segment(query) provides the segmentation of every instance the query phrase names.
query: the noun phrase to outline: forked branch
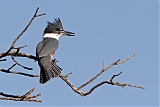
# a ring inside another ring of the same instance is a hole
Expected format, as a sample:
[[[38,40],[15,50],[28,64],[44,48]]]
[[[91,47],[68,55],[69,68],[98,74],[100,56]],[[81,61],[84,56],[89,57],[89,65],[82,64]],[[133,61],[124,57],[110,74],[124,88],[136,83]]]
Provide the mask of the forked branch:
[[[21,33],[15,38],[10,47],[11,48],[7,49],[9,50],[3,53],[0,53],[0,58],[7,56],[9,52],[13,49],[14,49],[15,44],[17,41],[25,32],[29,27],[34,19],[37,17],[41,16],[46,15],[45,13],[41,14],[37,14],[39,9],[39,6],[36,10],[36,11],[31,19],[27,25]]]
[[[0,97],[0,100],[6,100],[19,101],[23,101],[36,102],[43,102],[40,100],[38,100],[34,99],[41,95],[40,93],[36,95],[32,96],[29,95],[36,89],[34,88],[32,89],[23,95],[22,96],[18,95],[14,95],[6,94],[2,92],[0,92],[0,96],[4,96],[2,97]]]
[[[144,89],[144,87],[140,86],[133,85],[125,83],[115,82],[113,82],[113,80],[114,78],[119,76],[122,72],[118,73],[119,74],[115,74],[109,79],[111,80],[105,80],[93,86],[89,91],[85,92],[84,92],[80,90],[89,84],[96,79],[106,71],[113,67],[115,65],[123,64],[124,63],[131,59],[136,54],[132,54],[131,56],[122,61],[120,59],[114,62],[105,68],[103,63],[102,70],[86,82],[77,88],[67,79],[69,75],[73,74],[72,73],[68,73],[68,74],[64,76],[61,74],[56,74],[65,82],[66,82],[73,91],[81,95],[81,96],[85,96],[90,94],[97,88],[103,85],[104,84],[114,85],[118,86],[123,87],[127,86],[137,88]],[[27,67],[17,62],[14,57],[25,57],[32,60],[37,61],[37,57],[34,56],[26,53],[22,53],[21,54],[20,49],[26,47],[26,45],[24,46],[19,47],[15,47],[15,44],[17,41],[25,32],[31,24],[33,20],[37,17],[45,15],[45,13],[41,14],[37,14],[39,9],[38,7],[36,10],[36,11],[31,19],[27,25],[24,29],[14,40],[11,45],[9,49],[5,52],[0,53],[0,58],[0,62],[6,61],[6,59],[1,59],[2,58],[7,56],[11,56],[12,59],[14,63],[12,66],[7,69],[4,69],[0,68],[1,73],[2,72],[15,74],[19,74],[24,76],[35,77],[39,77],[39,73],[38,75],[34,75],[20,72],[12,71],[11,69],[17,65],[18,65],[23,68],[28,70],[32,70],[32,68]],[[41,102],[41,100],[38,100],[34,99],[41,95],[42,94],[38,94],[34,96],[28,96],[35,90],[34,88],[32,89],[23,95],[21,96],[16,95],[12,95],[6,94],[2,92],[0,92],[0,96],[4,96],[2,97],[0,97],[1,100],[5,100],[22,101],[39,102]],[[11,51],[14,49],[16,51]]]
[[[77,88],[68,80],[66,76],[64,76],[61,74],[58,76],[69,85],[73,91],[81,95],[81,96],[85,96],[91,94],[93,91],[94,90],[99,87],[103,85],[103,84],[107,84],[119,86],[123,87],[126,86],[137,88],[144,89],[144,87],[140,86],[133,85],[124,83],[117,82],[113,82],[113,79],[121,74],[123,72],[121,72],[118,74],[113,75],[110,79],[109,81],[105,80],[97,84],[91,88],[88,92],[84,92],[79,89],[81,89],[87,85],[89,84],[103,73],[109,69],[110,68],[114,66],[115,65],[121,64],[124,63],[132,58],[135,54],[132,54],[130,57],[122,61],[118,60],[114,62],[107,67],[106,68],[102,67],[103,69],[96,75],[85,83],[80,86]]]
[[[24,69],[31,70],[33,69],[31,68],[27,68],[29,67],[24,66],[16,61],[14,57],[12,56],[18,57],[16,56],[21,57],[27,57],[27,58],[36,60],[38,59],[34,56],[28,54],[22,53],[19,52],[21,48],[23,48],[27,46],[27,45],[19,47],[15,47],[15,44],[20,37],[24,34],[31,24],[35,18],[41,16],[46,15],[45,13],[41,14],[37,14],[39,9],[39,7],[38,7],[35,12],[33,16],[27,25],[22,31],[14,40],[11,45],[9,49],[5,52],[0,53],[0,57],[0,62],[5,61],[7,60],[5,59],[1,59],[2,58],[7,56],[11,56],[12,60],[16,63],[14,64],[6,70],[1,68],[0,69],[1,72],[16,74],[18,74],[31,77],[39,77],[39,75],[34,75],[20,72],[12,71],[10,70],[16,65],[18,65],[24,68]],[[2,92],[0,92],[0,96],[4,96],[2,97],[0,97],[1,100],[6,100],[21,101],[39,102],[41,102],[41,100],[38,100],[34,99],[41,95],[42,94],[38,94],[34,96],[28,96],[35,90],[34,88],[32,89],[22,96],[12,95],[6,94]],[[13,52],[12,50],[14,50],[12,49],[17,50]]]

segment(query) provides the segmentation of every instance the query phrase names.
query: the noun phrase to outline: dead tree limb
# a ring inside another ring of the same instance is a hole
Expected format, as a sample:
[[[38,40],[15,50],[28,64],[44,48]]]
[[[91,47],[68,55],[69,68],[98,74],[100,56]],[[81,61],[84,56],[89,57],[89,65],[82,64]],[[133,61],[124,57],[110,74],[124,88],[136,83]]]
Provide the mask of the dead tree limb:
[[[25,57],[30,59],[37,60],[37,58],[36,57],[25,53],[21,53],[19,52],[21,48],[23,48],[27,46],[27,45],[19,47],[15,47],[15,44],[18,40],[26,31],[29,27],[35,18],[41,16],[46,15],[45,13],[41,14],[37,14],[39,9],[39,7],[38,7],[35,12],[33,16],[27,25],[22,31],[14,40],[11,45],[9,49],[5,52],[0,53],[0,57],[0,62],[5,61],[7,60],[5,59],[1,59],[2,58],[7,56],[11,56],[12,60],[16,63],[14,64],[6,70],[1,68],[0,69],[1,72],[16,74],[18,74],[31,77],[39,77],[39,75],[34,75],[20,72],[12,71],[10,70],[16,65],[18,65],[24,68],[24,69],[31,70],[33,69],[31,68],[27,68],[29,67],[24,66],[16,61],[14,58],[15,57]],[[43,102],[40,100],[38,100],[34,99],[41,95],[42,94],[38,94],[34,96],[28,96],[36,89],[34,88],[32,89],[22,96],[17,96],[13,95],[5,94],[2,92],[0,92],[0,96],[4,96],[2,97],[0,97],[1,100],[6,100],[21,101],[39,102]],[[14,49],[16,51],[11,51]]]
[[[0,58],[7,56],[10,51],[14,48],[15,44],[17,41],[25,32],[29,27],[34,19],[37,17],[41,16],[46,15],[45,13],[41,14],[37,14],[39,9],[39,6],[36,10],[36,11],[31,19],[28,24],[24,29],[17,37],[16,39],[15,37],[15,39],[12,43],[9,49],[7,50],[9,51],[7,51],[2,54],[0,54]]]
[[[41,95],[40,93],[36,95],[32,96],[28,96],[36,89],[34,88],[32,89],[23,95],[22,96],[18,95],[14,95],[6,94],[2,92],[0,92],[0,96],[4,96],[2,97],[0,97],[0,100],[6,100],[19,101],[23,101],[36,102],[43,102],[40,100],[38,100],[34,99]]]
[[[144,89],[144,87],[140,86],[133,85],[124,83],[117,82],[113,82],[113,79],[117,76],[118,76],[123,72],[121,72],[118,74],[113,75],[108,82],[107,80],[106,80],[99,83],[92,87],[88,92],[84,92],[79,89],[81,89],[87,85],[89,84],[103,73],[109,69],[110,68],[114,66],[115,65],[121,64],[124,63],[132,58],[135,54],[132,54],[130,57],[122,61],[118,60],[114,62],[107,67],[106,68],[102,67],[102,70],[96,75],[88,81],[77,88],[66,78],[69,76],[64,76],[61,74],[60,73],[59,77],[68,84],[73,91],[81,95],[81,96],[85,96],[91,94],[93,91],[94,90],[104,84],[107,84],[119,86],[123,87],[126,86],[137,88]]]
[[[29,70],[33,70],[33,68],[31,68],[24,66],[16,61],[12,55],[11,57],[13,61],[14,61],[16,65],[18,65],[23,68]]]
[[[5,61],[7,60],[5,59],[1,59],[0,62]]]
[[[25,57],[36,61],[37,60],[36,56],[31,55],[26,53],[23,53],[15,51],[14,52],[10,52],[5,56],[9,56],[20,57]],[[1,54],[0,52],[0,56],[4,54],[6,52],[2,52]],[[7,60],[3,60],[1,61],[5,61]]]
[[[41,75],[37,74],[30,74],[21,72],[13,71],[9,70],[14,67],[16,64],[15,64],[13,65],[8,69],[7,70],[0,68],[0,71],[6,73],[17,74],[30,77],[39,77]]]
[[[120,59],[114,62],[107,67],[105,68],[102,67],[102,70],[96,75],[92,78],[82,85],[78,87],[78,90],[82,88],[94,80],[103,73],[112,67],[112,66],[124,63],[132,58],[135,54],[132,54],[130,57],[122,61],[120,61]]]
[[[64,76],[61,74],[56,74],[59,75],[59,79],[60,78],[75,92],[81,95],[81,96],[85,96],[90,94],[97,88],[103,85],[104,84],[114,85],[118,86],[123,87],[127,86],[137,88],[144,89],[144,87],[140,86],[133,85],[125,83],[115,82],[113,82],[113,80],[114,78],[119,76],[122,72],[118,73],[119,74],[115,74],[109,79],[111,80],[105,80],[93,86],[89,91],[85,92],[84,92],[80,90],[89,84],[96,79],[106,71],[113,67],[113,66],[125,63],[126,62],[132,58],[136,54],[132,54],[131,56],[122,61],[120,59],[114,62],[105,68],[104,66],[104,62],[103,61],[102,70],[86,82],[77,88],[67,79],[69,75],[73,74],[72,73],[68,73],[68,74]],[[37,57],[36,56],[25,53],[21,53],[20,50],[21,49],[27,46],[27,45],[19,47],[15,47],[15,44],[20,37],[24,34],[31,24],[33,20],[37,17],[45,15],[45,13],[41,14],[37,14],[39,9],[38,7],[36,10],[36,11],[31,19],[27,25],[24,29],[14,40],[11,45],[9,49],[5,52],[0,53],[0,58],[0,62],[6,61],[6,59],[1,59],[2,58],[7,56],[11,56],[12,59],[14,63],[12,66],[7,69],[4,69],[0,68],[0,71],[6,73],[19,74],[24,76],[35,77],[39,77],[39,73],[38,75],[29,74],[20,72],[13,71],[11,70],[14,66],[18,65],[23,68],[28,70],[32,70],[32,68],[27,67],[17,62],[14,57],[23,57],[37,61]],[[34,99],[41,95],[42,94],[38,94],[33,96],[28,96],[36,89],[34,88],[33,88],[25,94],[21,96],[5,94],[2,92],[0,92],[0,96],[4,96],[2,97],[0,97],[1,100],[5,100],[22,101],[39,102],[41,102],[41,100],[38,100]],[[56,63],[56,60],[55,61]]]
[[[123,73],[121,72],[117,74],[115,74],[113,75],[110,80],[112,83],[112,81],[115,77],[120,75],[121,74]]]

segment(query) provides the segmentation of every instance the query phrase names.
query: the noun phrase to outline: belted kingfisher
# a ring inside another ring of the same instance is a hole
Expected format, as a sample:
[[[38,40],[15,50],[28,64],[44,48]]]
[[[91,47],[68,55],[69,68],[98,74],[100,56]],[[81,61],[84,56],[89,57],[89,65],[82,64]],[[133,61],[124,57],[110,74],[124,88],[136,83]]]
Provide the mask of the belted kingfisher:
[[[75,33],[70,32],[66,31],[64,31],[61,21],[58,17],[57,19],[54,20],[56,21],[51,22],[47,22],[48,24],[44,31],[43,36],[43,40],[40,42],[38,44],[36,48],[36,56],[38,59],[38,63],[40,67],[40,81],[38,81],[42,84],[45,83],[52,78],[56,77],[61,73],[62,69],[57,65],[56,65],[54,61],[52,61],[52,57],[55,53],[55,51],[56,51],[58,47],[59,41],[58,41],[60,36],[65,36],[63,35],[70,36],[74,36]]]

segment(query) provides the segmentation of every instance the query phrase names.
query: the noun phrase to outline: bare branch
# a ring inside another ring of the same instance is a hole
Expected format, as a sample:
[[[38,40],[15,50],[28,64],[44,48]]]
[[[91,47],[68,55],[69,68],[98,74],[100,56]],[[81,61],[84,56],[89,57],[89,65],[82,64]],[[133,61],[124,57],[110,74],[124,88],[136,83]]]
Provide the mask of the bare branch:
[[[28,98],[28,99],[35,98],[41,95],[40,92],[39,94],[29,97]]]
[[[115,77],[120,75],[121,74],[123,73],[121,71],[120,73],[113,75],[110,80],[112,83],[112,81]]]
[[[70,72],[63,77],[68,78],[68,76],[72,74],[72,72]]]
[[[39,77],[39,74],[33,75],[34,74],[30,74],[19,72],[13,71],[2,69],[0,67],[0,71],[5,73],[18,74],[25,76],[32,77]],[[11,67],[10,66],[10,68],[11,68]]]
[[[97,88],[103,85],[103,84],[107,84],[121,86],[122,87],[127,86],[137,88],[143,89],[145,88],[141,86],[137,86],[129,84],[116,82],[109,81],[105,80],[107,81],[103,81],[97,84],[91,88],[88,92],[84,92],[75,87],[74,86],[67,78],[64,78],[66,77],[60,74],[59,77],[68,84],[73,91],[81,95],[81,96],[85,96],[90,94]],[[116,75],[115,75],[112,76],[113,79],[114,77],[120,75],[120,73]]]
[[[135,56],[135,54],[132,54],[131,56],[122,61],[119,61],[117,64],[117,65],[120,64],[124,63],[131,59],[131,58]]]
[[[11,46],[9,44],[5,46],[1,46],[0,49],[2,48],[6,48]],[[16,44],[20,44],[24,42],[26,40],[22,40],[24,41],[16,42]]]
[[[13,68],[16,64],[14,64],[9,68],[8,68],[7,72],[8,71]]]
[[[27,45],[19,47],[17,47],[16,49],[15,44],[18,40],[26,31],[29,27],[34,19],[37,17],[45,15],[45,13],[41,14],[37,14],[39,9],[39,6],[36,10],[36,11],[31,19],[27,25],[24,29],[14,40],[11,45],[9,49],[5,52],[0,53],[0,59],[2,58],[7,56],[11,56],[13,61],[16,63],[14,64],[9,68],[7,69],[9,70],[1,69],[0,67],[0,71],[3,72],[7,73],[18,74],[31,77],[39,77],[39,75],[34,75],[20,72],[10,71],[15,65],[18,65],[24,68],[24,69],[31,70],[33,69],[31,68],[29,68],[24,66],[20,64],[15,60],[13,56],[18,57],[26,57],[30,59],[37,60],[37,58],[36,57],[25,53],[21,53],[19,52],[21,48],[23,48],[27,46]],[[34,88],[32,89],[22,96],[13,95],[5,94],[2,92],[0,92],[0,96],[2,96],[4,97],[0,97],[1,100],[6,100],[19,101],[23,101],[38,102],[43,102],[40,100],[33,99],[36,98],[42,94],[38,94],[33,96],[28,96],[36,89]],[[0,62],[2,61],[6,61],[6,59],[1,59],[3,60],[0,60]],[[17,51],[12,52],[12,49],[14,49]]]
[[[29,27],[34,19],[35,19],[36,16],[37,18],[37,12],[38,14],[39,6],[36,10],[36,11],[31,19],[28,24],[24,29],[17,37],[13,42],[11,46],[11,48],[13,48],[15,43],[16,43],[16,42],[24,33]],[[45,15],[44,13],[43,15]],[[42,16],[42,15],[41,14],[41,16]]]
[[[59,77],[68,84],[73,91],[81,95],[81,91],[74,87],[74,85],[66,78],[64,78],[66,77],[61,74],[59,74]]]
[[[23,45],[25,46],[16,47],[18,48],[12,48],[15,49],[19,49],[27,47],[27,45]]]
[[[113,79],[121,74],[122,72],[119,73],[112,76],[109,81],[106,80],[99,83],[92,87],[89,91],[85,92],[81,91],[82,88],[89,84],[97,78],[103,73],[115,65],[121,64],[126,62],[132,58],[135,54],[132,54],[131,56],[122,61],[120,61],[120,59],[114,62],[105,68],[104,67],[104,63],[103,61],[102,69],[101,71],[85,83],[78,87],[79,88],[74,87],[74,85],[67,79],[70,74],[72,74],[72,72],[71,72],[64,76],[61,74],[57,74],[62,80],[68,84],[73,91],[81,95],[81,96],[85,96],[90,94],[91,93],[97,88],[103,85],[104,84],[108,84],[112,85],[121,86],[122,87],[127,86],[131,87],[144,89],[144,87],[128,84],[125,83],[113,82]],[[46,15],[45,13],[41,14],[37,14],[39,9],[39,7],[38,7],[35,12],[33,16],[27,25],[24,29],[14,40],[11,45],[9,49],[5,52],[0,53],[0,60],[3,57],[10,56],[15,63],[7,70],[3,69],[0,68],[1,73],[2,72],[14,74],[19,74],[25,76],[34,77],[38,77],[41,75],[35,75],[19,72],[11,71],[12,68],[16,65],[18,65],[24,68],[25,69],[30,70],[34,70],[31,68],[29,68],[20,64],[16,61],[14,57],[24,57],[35,60],[36,61],[38,60],[37,57],[26,53],[22,53],[21,54],[20,49],[26,47],[27,45],[19,47],[15,47],[15,44],[18,40],[26,31],[29,27],[35,18],[41,16]],[[35,96],[30,96],[30,94],[36,89],[34,88],[33,88],[22,96],[14,95],[5,94],[2,92],[0,92],[0,96],[2,96],[4,97],[0,97],[1,100],[5,100],[22,101],[38,102],[42,102],[41,100],[37,100],[33,99],[36,98],[42,94],[33,95]],[[55,63],[58,61],[56,59],[52,61]],[[2,61],[6,61],[6,59],[2,59],[0,62]],[[15,49],[15,51],[11,51],[14,49]]]
[[[42,94],[38,94],[33,96],[28,96],[36,89],[34,88],[32,89],[25,94],[21,96],[17,95],[14,95],[6,94],[2,92],[0,92],[0,95],[4,97],[0,97],[1,100],[6,100],[19,101],[23,101],[36,102],[42,102],[41,100],[37,100],[33,99],[36,98]]]
[[[25,69],[29,70],[33,70],[33,68],[29,68],[24,66],[20,64],[15,60],[13,56],[11,56],[12,59],[15,63],[16,64],[20,66]]]
[[[5,59],[1,59],[0,62],[5,61],[7,60]]]
[[[38,9],[39,11],[39,6],[36,10],[36,11],[31,19],[28,24],[24,29],[17,37],[12,43],[10,47],[6,53],[5,51],[5,53],[0,55],[0,58],[7,56],[9,52],[13,49],[16,42],[25,32],[31,24],[32,22],[36,17],[45,15],[45,13],[43,14],[37,15]]]
[[[103,81],[97,84],[91,88],[88,92],[84,92],[80,90],[82,88],[90,83],[105,71],[109,69],[110,68],[115,65],[124,63],[132,58],[134,55],[131,55],[130,57],[124,60],[120,63],[118,62],[121,60],[118,60],[114,62],[107,67],[101,70],[103,71],[101,71],[91,79],[84,84],[83,84],[77,88],[75,87],[74,86],[66,77],[66,76],[61,75],[63,74],[59,74],[59,77],[68,84],[73,91],[81,95],[81,96],[85,96],[91,94],[93,91],[94,90],[100,86],[104,84],[107,84],[120,86],[122,87],[127,86],[137,88],[144,89],[144,87],[138,86],[133,85],[124,83],[114,82],[113,83],[113,79],[117,76],[118,76],[123,72],[121,72],[118,74],[113,75],[110,80],[111,81]]]
[[[102,70],[103,70],[105,65],[103,60],[102,66]]]
[[[115,82],[110,83],[113,85],[121,86],[123,88],[125,86],[133,87],[135,88],[146,89],[144,87],[140,86],[133,85],[125,83]]]
[[[83,92],[79,95],[83,94],[81,95],[85,96],[91,94],[95,89],[104,84],[107,84],[121,86],[122,87],[127,86],[137,88],[144,89],[144,87],[132,85],[130,84],[116,82],[107,81],[103,81],[101,82],[98,84],[97,84],[93,87],[87,92]]]
[[[112,66],[124,63],[132,58],[135,54],[133,54],[128,58],[126,59],[121,62],[120,63],[120,59],[114,62],[107,67],[103,69],[96,75],[85,83],[78,87],[78,89],[81,89],[82,88],[94,80],[98,77],[103,73],[112,67]]]
[[[78,87],[78,90],[82,88],[94,80],[103,73],[110,68],[115,65],[117,65],[117,63],[121,60],[118,60],[114,62],[104,69],[103,69],[96,75],[85,83]]]
[[[34,17],[38,17],[41,16],[46,15],[46,13],[44,13],[42,14],[37,15]]]
[[[21,96],[15,95],[6,94],[2,92],[0,92],[0,95],[6,97],[19,98],[21,98]]]
[[[17,53],[16,51],[14,52],[10,52],[6,55],[9,56],[20,57],[24,57],[35,60],[36,62],[37,58],[37,57],[34,56],[26,53],[19,53],[21,52]],[[0,53],[0,56],[2,56],[6,53],[5,52],[1,52],[3,53]]]

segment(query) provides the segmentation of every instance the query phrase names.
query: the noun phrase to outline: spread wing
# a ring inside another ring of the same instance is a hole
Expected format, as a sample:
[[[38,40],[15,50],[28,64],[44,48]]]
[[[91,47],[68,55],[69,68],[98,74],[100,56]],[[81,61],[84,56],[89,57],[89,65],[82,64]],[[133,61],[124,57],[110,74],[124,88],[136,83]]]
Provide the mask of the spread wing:
[[[51,53],[56,51],[58,47],[59,42],[58,41],[57,39],[51,38],[44,38],[43,41],[39,42],[36,48],[36,56],[38,57],[49,56]]]

